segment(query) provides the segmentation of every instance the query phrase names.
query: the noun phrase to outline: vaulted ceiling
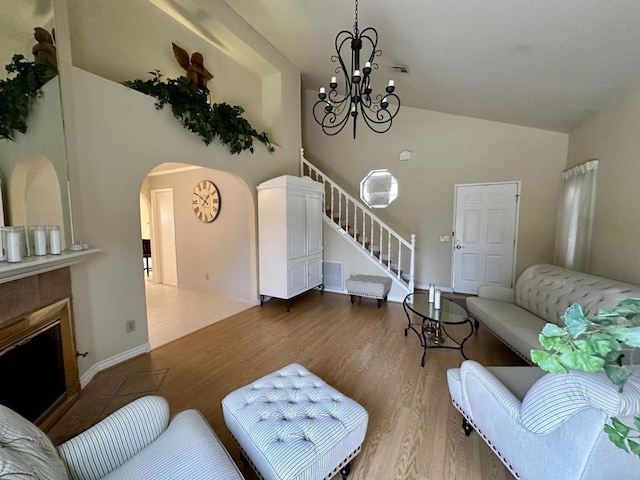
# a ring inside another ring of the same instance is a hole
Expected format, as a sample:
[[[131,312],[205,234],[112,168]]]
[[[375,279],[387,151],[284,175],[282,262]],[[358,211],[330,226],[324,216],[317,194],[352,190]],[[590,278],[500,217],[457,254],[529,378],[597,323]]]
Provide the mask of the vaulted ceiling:
[[[568,132],[631,87],[640,83],[640,0],[359,0],[359,30],[371,25],[378,30],[382,55],[378,61],[380,68],[375,74],[381,88],[393,77],[403,105],[562,132]],[[345,0],[226,0],[224,1],[285,56],[302,72],[303,88],[316,90],[321,86],[326,86],[336,66],[329,59],[334,52],[334,40],[338,30],[351,30],[354,19],[354,2]],[[391,70],[393,65],[407,65],[410,72],[404,76]],[[196,16],[195,4],[205,5],[207,0],[188,0]]]
[[[378,30],[381,55],[378,59],[380,68],[373,74],[375,91],[380,91],[392,77],[403,105],[562,132],[568,132],[629,89],[640,84],[640,0],[359,0],[359,30],[371,25]],[[220,0],[239,15],[301,71],[303,88],[315,90],[327,85],[336,67],[330,57],[335,54],[334,39],[339,30],[352,30],[354,18],[354,2],[347,0]],[[225,40],[203,20],[215,14],[211,0],[149,0],[179,12],[204,37],[224,45]],[[50,17],[43,0],[38,0],[28,6],[35,14]],[[18,23],[14,17],[3,24],[2,35],[8,35]],[[32,44],[32,19],[24,34],[26,49]],[[27,11],[18,0],[11,0],[11,12]],[[409,74],[400,74],[391,70],[394,65],[408,65]]]

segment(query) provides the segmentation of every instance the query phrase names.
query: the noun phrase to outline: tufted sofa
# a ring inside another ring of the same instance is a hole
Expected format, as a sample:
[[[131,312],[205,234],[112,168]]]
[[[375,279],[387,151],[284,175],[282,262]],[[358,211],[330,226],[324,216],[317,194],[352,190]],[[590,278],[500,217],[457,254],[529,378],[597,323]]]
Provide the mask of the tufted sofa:
[[[604,307],[612,307],[625,298],[640,297],[640,287],[638,286],[588,274],[569,270],[553,265],[540,264],[529,267],[518,278],[514,289],[488,285],[481,286],[476,297],[468,297],[466,301],[468,311],[473,318],[480,322],[503,342],[531,365],[530,350],[540,348],[538,337],[546,322],[560,324],[562,315],[568,307],[575,303],[580,304],[585,311],[595,312]]]
[[[131,402],[84,432],[55,448],[43,432],[30,422],[7,407],[0,405],[0,479],[82,480],[115,479],[136,480],[243,480],[242,476],[226,450],[203,416],[196,410],[184,410],[170,419],[168,403],[161,396],[146,396]]]

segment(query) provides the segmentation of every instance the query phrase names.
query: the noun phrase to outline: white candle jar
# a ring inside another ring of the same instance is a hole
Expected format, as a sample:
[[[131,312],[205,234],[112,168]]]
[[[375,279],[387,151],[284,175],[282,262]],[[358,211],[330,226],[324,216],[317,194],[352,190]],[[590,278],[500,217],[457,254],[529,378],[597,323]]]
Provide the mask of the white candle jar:
[[[48,253],[53,255],[57,255],[61,254],[61,246],[60,227],[57,225],[51,225],[46,227],[47,231],[48,247]]]
[[[13,226],[13,227],[19,238],[19,246],[21,257],[23,258],[27,257],[31,255],[30,250],[30,244],[28,238],[28,230],[26,226]]]
[[[21,244],[26,243],[24,240],[24,227],[2,227],[3,242],[6,259],[8,263],[16,263],[22,260]]]
[[[47,232],[46,227],[42,226],[31,226],[29,228],[30,234],[29,238],[32,239],[32,251],[33,255],[39,256],[43,256],[47,255]]]

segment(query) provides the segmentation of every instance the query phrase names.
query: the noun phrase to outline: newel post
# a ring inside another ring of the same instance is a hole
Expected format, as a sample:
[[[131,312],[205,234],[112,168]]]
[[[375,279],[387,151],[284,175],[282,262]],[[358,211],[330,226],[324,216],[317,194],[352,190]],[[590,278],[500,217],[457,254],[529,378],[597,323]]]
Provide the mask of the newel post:
[[[415,234],[411,234],[411,255],[410,264],[409,283],[409,287],[410,293],[414,293],[415,283],[414,275],[415,271],[415,252],[416,238]]]

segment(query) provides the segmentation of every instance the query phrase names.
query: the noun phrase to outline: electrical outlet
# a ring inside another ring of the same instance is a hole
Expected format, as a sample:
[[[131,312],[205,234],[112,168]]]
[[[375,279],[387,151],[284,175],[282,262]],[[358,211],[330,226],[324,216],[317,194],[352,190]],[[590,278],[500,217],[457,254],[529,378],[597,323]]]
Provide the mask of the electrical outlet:
[[[130,320],[126,321],[126,332],[129,333],[134,332],[136,329],[136,321],[134,320]]]

